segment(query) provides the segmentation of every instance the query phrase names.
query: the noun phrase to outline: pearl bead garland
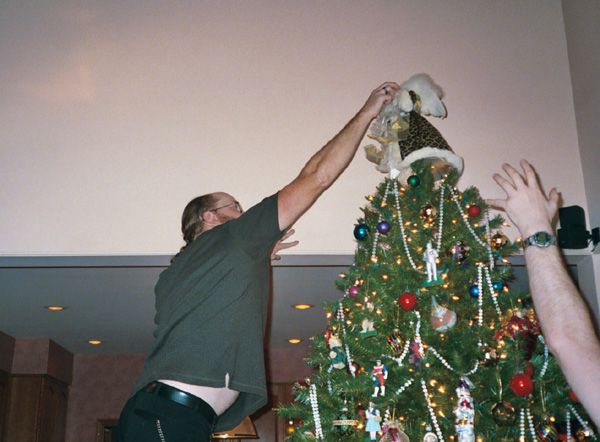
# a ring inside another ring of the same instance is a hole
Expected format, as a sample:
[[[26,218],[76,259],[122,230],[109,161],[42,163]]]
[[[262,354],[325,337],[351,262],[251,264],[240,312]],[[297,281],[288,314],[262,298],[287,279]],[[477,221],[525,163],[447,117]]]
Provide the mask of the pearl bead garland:
[[[371,257],[371,261],[373,262],[377,262],[376,251],[377,251],[377,247],[379,236],[380,235],[379,230],[376,230],[375,232],[372,250]],[[389,192],[390,182],[391,181],[387,181],[386,188],[384,192],[384,203],[387,196]],[[380,214],[378,219],[378,223],[380,223],[383,219]]]
[[[403,365],[403,361],[406,356],[407,356],[409,351],[410,342],[411,341],[407,340],[404,345],[403,351],[399,357],[398,358],[394,358],[390,356],[385,355],[381,355],[387,357],[388,357],[395,360],[398,364],[399,367]]]
[[[526,424],[528,424],[530,435],[533,441],[536,442],[538,441],[533,420],[533,416],[531,413],[530,409],[520,409],[520,413],[519,432],[520,430],[519,442],[526,442]],[[527,417],[527,422],[525,421]]]
[[[437,359],[448,369],[456,373],[458,371],[450,365],[444,357],[440,355],[438,351],[433,347],[428,347],[428,350],[432,352]],[[476,361],[473,368],[468,372],[463,375],[468,376],[469,376],[477,372],[477,371],[479,367],[480,366],[479,361]]]
[[[569,409],[565,413],[566,424],[567,438],[567,442],[571,442],[572,438],[571,429],[571,421],[570,423],[571,416]]]
[[[425,381],[421,378],[421,383],[423,392],[431,418],[435,428],[435,430],[440,442],[444,442],[444,440],[437,418],[430,401],[429,394]]]
[[[525,413],[524,409],[520,409],[520,413],[519,430],[520,435],[519,438],[519,442],[525,442],[525,418],[524,413]]]
[[[413,269],[419,273],[426,274],[426,270],[419,270],[414,262],[409,250],[405,231],[404,227],[404,223],[400,209],[399,194],[397,181],[394,179],[394,194],[395,198],[399,224],[401,229],[401,234],[403,241],[404,248],[407,255],[409,261]]]
[[[541,371],[540,372],[539,377],[541,380],[544,376],[547,370],[549,362],[549,353],[548,348],[542,335],[538,335],[540,340],[544,346],[544,363]]]
[[[420,333],[421,319],[420,313],[417,310],[415,313],[418,319],[415,329],[415,341],[417,342],[420,354],[423,355],[423,347]]]
[[[491,279],[490,271],[487,267],[482,264],[479,264],[478,269],[478,279],[479,301],[479,326],[482,326],[483,317],[482,313],[483,299],[483,281],[482,270],[485,274],[486,280],[490,295],[493,302],[495,306],[496,311],[499,317],[501,317],[502,313],[497,300]]]
[[[319,410],[318,408],[317,393],[315,384],[311,384],[310,389],[310,399],[314,422],[315,424],[315,439],[322,439],[324,438],[321,425]]]
[[[581,425],[588,434],[594,434],[594,437],[593,435],[594,440],[597,440],[597,437],[589,427],[587,422],[583,420],[571,404],[568,405],[568,406],[575,416]]]
[[[418,269],[408,247],[408,243],[404,227],[404,222],[400,208],[398,184],[396,180],[394,180],[394,193],[397,213],[398,215],[398,219],[401,230],[401,234],[405,251],[412,268],[416,271],[423,274],[428,274],[425,270]],[[440,192],[439,220],[439,224],[437,236],[438,236],[436,251],[440,253],[443,227],[443,210],[444,186],[442,186]]]
[[[404,385],[397,390],[396,390],[395,394],[398,395],[400,394],[414,382],[414,378],[411,378],[404,383]]]
[[[336,316],[341,325],[340,326],[343,335],[346,336],[345,321],[345,317],[341,300],[338,305],[338,310]],[[351,363],[352,361],[351,356],[349,348],[347,344],[345,344],[344,347],[347,360],[348,367],[352,377],[356,377],[355,368]]]
[[[530,411],[530,409],[526,409],[526,411],[528,419],[530,433],[532,438],[534,442],[537,441],[536,433],[533,421],[533,416]]]
[[[494,261],[491,244],[491,232],[490,228],[489,215],[487,211],[485,213],[486,226],[485,224],[486,229],[487,245],[487,249],[490,262],[490,269],[494,269]]]
[[[452,187],[448,186],[449,189],[460,213],[462,218],[466,225],[468,229],[476,241],[483,247],[487,249],[490,262],[490,267],[493,268],[494,264],[493,254],[491,247],[491,240],[489,223],[489,219],[486,211],[486,234],[488,238],[488,244],[485,244],[477,235],[473,228],[468,221],[467,216],[464,211],[460,204],[458,199]]]

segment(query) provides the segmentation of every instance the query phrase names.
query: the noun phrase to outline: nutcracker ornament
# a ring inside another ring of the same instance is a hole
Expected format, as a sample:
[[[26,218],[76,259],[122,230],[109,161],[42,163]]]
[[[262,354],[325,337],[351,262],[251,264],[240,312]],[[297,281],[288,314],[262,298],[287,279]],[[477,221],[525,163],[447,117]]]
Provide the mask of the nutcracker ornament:
[[[373,379],[375,383],[374,392],[372,396],[376,397],[380,391],[380,396],[385,396],[385,381],[388,376],[388,371],[386,366],[382,364],[381,360],[378,359],[372,369],[372,373]]]
[[[462,379],[459,386],[456,391],[458,397],[457,406],[454,411],[455,417],[455,425],[458,437],[458,442],[475,442],[474,427],[474,403],[469,388],[465,379]]]

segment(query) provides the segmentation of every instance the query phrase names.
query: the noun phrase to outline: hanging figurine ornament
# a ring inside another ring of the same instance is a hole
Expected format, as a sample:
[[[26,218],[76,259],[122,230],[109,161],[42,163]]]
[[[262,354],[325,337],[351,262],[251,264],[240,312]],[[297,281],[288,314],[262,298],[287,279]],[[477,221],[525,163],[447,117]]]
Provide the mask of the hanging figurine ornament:
[[[428,242],[426,248],[425,252],[423,254],[423,258],[425,262],[427,279],[424,285],[426,286],[439,285],[445,284],[443,278],[438,277],[437,262],[439,254],[437,250],[433,249],[431,242]]]
[[[388,371],[386,366],[382,363],[380,359],[378,359],[375,366],[373,366],[372,371],[372,377],[375,384],[374,389],[373,397],[377,397],[378,393],[382,396],[385,396],[385,382],[388,376]]]
[[[437,303],[436,299],[433,295],[432,298],[431,323],[434,329],[441,332],[445,331],[455,326],[457,321],[457,316],[455,312],[448,309],[444,306]]]
[[[369,402],[369,406],[365,411],[365,415],[367,419],[366,430],[369,434],[371,442],[377,440],[377,432],[381,431],[381,416],[379,410],[376,409],[373,402]]]
[[[455,425],[458,437],[458,442],[475,442],[474,427],[474,402],[465,379],[461,379],[459,386],[456,391],[458,397],[457,406],[454,411],[455,417]]]
[[[332,366],[337,369],[343,369],[346,365],[346,360],[342,346],[342,342],[337,336],[331,335],[328,342],[330,351],[329,356],[332,362]]]

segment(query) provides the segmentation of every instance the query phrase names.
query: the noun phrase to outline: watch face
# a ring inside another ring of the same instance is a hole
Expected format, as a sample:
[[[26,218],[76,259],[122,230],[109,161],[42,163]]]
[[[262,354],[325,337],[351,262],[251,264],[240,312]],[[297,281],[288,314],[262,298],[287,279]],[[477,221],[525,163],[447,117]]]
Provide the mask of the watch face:
[[[527,240],[527,244],[531,245],[535,245],[539,247],[547,247],[555,243],[554,237],[550,234],[546,232],[541,231],[534,234]]]

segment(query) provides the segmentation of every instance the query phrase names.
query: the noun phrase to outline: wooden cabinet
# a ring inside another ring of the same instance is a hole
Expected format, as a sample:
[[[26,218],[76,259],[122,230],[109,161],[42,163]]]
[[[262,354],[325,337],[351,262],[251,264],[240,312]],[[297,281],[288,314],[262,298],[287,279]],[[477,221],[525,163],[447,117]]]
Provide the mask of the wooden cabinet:
[[[4,442],[4,427],[6,415],[8,396],[9,373],[0,370],[0,442]]]
[[[67,385],[47,375],[11,375],[8,385],[8,400],[6,406],[4,436],[3,442],[64,442],[68,392]]]

